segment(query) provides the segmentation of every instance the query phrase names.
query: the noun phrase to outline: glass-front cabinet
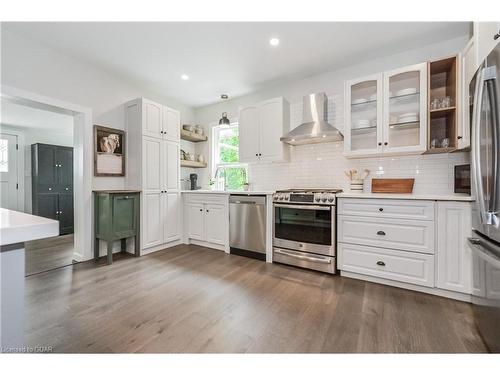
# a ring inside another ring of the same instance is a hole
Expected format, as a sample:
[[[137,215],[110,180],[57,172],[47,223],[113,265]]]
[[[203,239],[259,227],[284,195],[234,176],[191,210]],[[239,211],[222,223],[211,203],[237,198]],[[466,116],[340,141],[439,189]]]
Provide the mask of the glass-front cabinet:
[[[427,94],[427,64],[423,63],[347,82],[345,90],[346,110],[345,145],[345,156],[350,157],[372,156],[376,154],[396,155],[401,154],[417,154],[426,151],[427,131],[427,112],[426,108]]]

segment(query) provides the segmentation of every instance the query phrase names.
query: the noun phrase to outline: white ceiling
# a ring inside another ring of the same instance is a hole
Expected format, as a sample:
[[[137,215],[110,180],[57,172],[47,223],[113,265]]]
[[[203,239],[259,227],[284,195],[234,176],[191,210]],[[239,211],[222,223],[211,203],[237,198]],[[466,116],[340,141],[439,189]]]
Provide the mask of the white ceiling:
[[[68,135],[73,134],[73,117],[71,116],[31,107],[16,103],[10,101],[2,98],[1,103],[1,111],[0,124],[5,125],[14,126],[24,128],[29,128],[38,131],[50,130],[61,134]]]
[[[323,72],[330,71],[366,60],[388,55],[468,34],[470,30],[470,22],[443,23],[413,22],[396,23],[386,22],[282,23],[55,23],[4,23],[4,27],[46,44],[63,52],[101,67],[148,89],[173,97],[194,107],[217,102],[221,93],[226,93],[233,97],[243,95],[274,83],[302,78]],[[281,42],[278,47],[271,47],[268,40],[276,36]],[[180,79],[181,74],[186,74],[191,78],[186,81]]]

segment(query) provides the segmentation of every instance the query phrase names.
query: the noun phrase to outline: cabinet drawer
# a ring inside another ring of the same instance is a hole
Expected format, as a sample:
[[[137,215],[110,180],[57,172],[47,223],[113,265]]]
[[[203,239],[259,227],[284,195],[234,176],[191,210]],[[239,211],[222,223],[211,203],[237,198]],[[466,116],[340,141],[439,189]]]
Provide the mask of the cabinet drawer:
[[[419,285],[430,287],[434,287],[434,256],[425,254],[364,246],[339,243],[338,248],[338,268],[345,271]]]
[[[229,195],[224,194],[206,193],[208,194],[198,193],[183,193],[185,202],[192,203],[208,203],[225,204],[229,200]]]
[[[351,215],[367,217],[393,218],[419,220],[434,220],[434,213],[435,209],[433,201],[422,201],[400,200],[385,199],[345,198],[339,198],[337,203],[339,215]]]
[[[344,216],[340,215],[338,218],[338,234],[339,242],[382,247],[400,250],[412,251],[433,254],[435,246],[434,222],[428,221],[365,218],[354,216]]]

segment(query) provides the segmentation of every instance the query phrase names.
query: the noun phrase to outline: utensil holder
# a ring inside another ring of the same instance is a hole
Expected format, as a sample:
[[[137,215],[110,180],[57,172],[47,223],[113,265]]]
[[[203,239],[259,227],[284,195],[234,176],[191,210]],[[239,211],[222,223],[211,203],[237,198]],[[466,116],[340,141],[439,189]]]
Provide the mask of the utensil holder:
[[[350,190],[353,192],[363,192],[364,180],[365,179],[354,179],[356,180],[351,180],[350,185]]]

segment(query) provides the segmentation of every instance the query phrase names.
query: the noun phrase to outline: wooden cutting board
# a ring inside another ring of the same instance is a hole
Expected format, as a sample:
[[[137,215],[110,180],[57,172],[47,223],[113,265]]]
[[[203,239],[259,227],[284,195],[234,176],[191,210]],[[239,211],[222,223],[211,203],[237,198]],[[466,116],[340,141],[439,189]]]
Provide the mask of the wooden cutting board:
[[[414,178],[402,179],[377,179],[373,178],[372,181],[372,187],[371,189],[372,193],[412,193],[414,184]]]

